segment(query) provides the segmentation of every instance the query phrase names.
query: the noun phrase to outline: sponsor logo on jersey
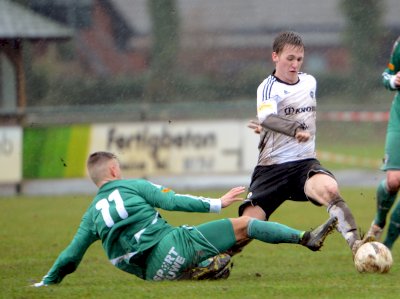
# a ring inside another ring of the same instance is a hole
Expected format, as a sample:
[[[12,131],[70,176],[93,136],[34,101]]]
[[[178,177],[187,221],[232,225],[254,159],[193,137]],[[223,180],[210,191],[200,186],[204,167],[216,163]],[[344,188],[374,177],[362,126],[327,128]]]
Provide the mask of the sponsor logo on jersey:
[[[303,113],[312,112],[316,111],[316,107],[314,106],[303,107],[295,108],[291,106],[284,108],[284,112],[286,116],[291,115],[293,115]]]
[[[179,274],[182,270],[182,266],[185,262],[185,258],[179,255],[179,253],[175,251],[175,247],[171,247],[171,248],[165,258],[160,268],[156,271],[156,274],[153,278],[153,280],[173,280],[177,278]]]

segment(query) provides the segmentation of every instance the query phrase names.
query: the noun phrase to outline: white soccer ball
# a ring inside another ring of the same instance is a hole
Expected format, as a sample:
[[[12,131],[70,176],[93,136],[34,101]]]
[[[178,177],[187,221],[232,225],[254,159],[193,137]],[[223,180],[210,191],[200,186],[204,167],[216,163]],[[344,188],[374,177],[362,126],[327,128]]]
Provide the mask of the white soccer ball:
[[[369,242],[362,245],[357,251],[354,258],[355,267],[357,271],[361,273],[365,272],[370,273],[388,273],[393,263],[393,259],[390,251],[384,244],[374,241],[376,242]]]

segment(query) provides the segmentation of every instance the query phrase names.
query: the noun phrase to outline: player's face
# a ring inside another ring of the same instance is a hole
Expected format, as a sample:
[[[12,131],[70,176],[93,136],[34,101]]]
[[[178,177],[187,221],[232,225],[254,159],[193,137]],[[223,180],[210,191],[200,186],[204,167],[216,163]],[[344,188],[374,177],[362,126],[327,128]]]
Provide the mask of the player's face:
[[[298,82],[298,73],[300,70],[303,62],[304,56],[304,47],[297,47],[290,45],[285,45],[283,49],[280,53],[272,52],[272,59],[275,64],[275,76],[281,80],[288,83],[292,84]]]

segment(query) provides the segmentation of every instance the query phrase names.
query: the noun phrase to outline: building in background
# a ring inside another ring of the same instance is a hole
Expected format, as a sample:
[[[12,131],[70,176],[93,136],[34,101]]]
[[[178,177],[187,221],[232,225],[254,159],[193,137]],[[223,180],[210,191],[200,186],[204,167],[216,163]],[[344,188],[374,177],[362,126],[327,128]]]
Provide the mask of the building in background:
[[[125,74],[129,78],[144,74],[149,70],[152,41],[150,18],[145,0],[18,0],[28,4],[28,8],[39,13],[42,17],[9,1],[0,0],[0,31],[3,35],[0,39],[0,83],[1,99],[0,113],[19,113],[32,98],[32,94],[25,95],[22,45],[26,41],[32,41],[32,62],[44,57],[46,69],[45,79],[52,79],[48,96],[52,101],[29,108],[22,127],[0,128],[0,160],[5,169],[13,169],[0,178],[0,182],[14,183],[21,179],[78,179],[85,176],[85,159],[89,151],[100,150],[124,151],[127,156],[124,167],[130,168],[138,176],[149,176],[178,175],[178,183],[185,183],[183,178],[198,185],[206,181],[200,177],[212,173],[236,176],[241,173],[248,180],[250,160],[255,158],[257,140],[249,141],[246,136],[257,137],[245,127],[248,117],[254,117],[254,101],[245,98],[228,102],[236,93],[229,81],[225,86],[214,84],[218,93],[223,86],[229,91],[216,99],[204,93],[197,100],[190,97],[178,99],[175,103],[166,101],[150,102],[135,94],[126,96],[131,80],[114,93],[106,93],[102,86]],[[343,69],[349,64],[347,51],[343,45],[342,38],[345,22],[338,7],[340,0],[320,2],[308,0],[301,1],[221,0],[177,0],[181,26],[179,64],[187,76],[197,73],[228,74],[221,81],[251,65],[260,67],[265,71],[273,37],[280,30],[295,30],[301,33],[307,46],[306,68],[313,71]],[[385,30],[393,34],[399,34],[399,20],[396,13],[394,0],[386,0]],[[74,50],[73,60],[53,61],[54,41],[64,40],[72,37],[68,50]],[[208,90],[210,86],[195,83],[195,88]],[[47,18],[63,23],[68,29],[53,22],[49,22]],[[96,85],[89,85],[94,76],[99,78]],[[24,181],[19,190],[24,191],[29,181]],[[235,143],[227,132],[233,128]],[[95,94],[100,94],[101,102],[96,102]],[[58,68],[58,62],[71,68]],[[252,96],[257,87],[250,86]],[[6,29],[15,35],[6,35]],[[252,83],[258,85],[258,81],[251,79]],[[51,183],[57,191],[59,186]],[[65,101],[67,91],[70,97]],[[190,173],[198,177],[189,177]]]
[[[271,42],[276,33],[283,30],[295,30],[303,35],[308,51],[306,66],[312,73],[324,70],[344,70],[349,63],[347,53],[342,44],[345,20],[340,8],[340,0],[324,1],[313,0],[297,1],[249,0],[177,0],[177,13],[180,17],[181,47],[179,62],[181,67],[192,72],[219,72],[228,73],[238,71],[245,65],[256,65],[267,63]],[[122,74],[139,74],[149,67],[149,50],[151,46],[151,23],[146,0],[30,0],[30,4],[33,9],[76,28],[76,45],[81,63],[89,72],[102,76]],[[388,33],[386,38],[400,34],[400,23],[397,0],[384,0],[384,25]]]
[[[23,52],[24,43],[29,42],[35,43],[39,41],[54,42],[69,39],[72,35],[72,31],[66,27],[33,12],[15,3],[3,0],[0,3],[0,123],[13,123],[18,122],[19,118],[23,115],[27,100],[26,89],[26,81]]]
[[[11,194],[18,189],[22,180],[23,140],[23,123],[27,102],[24,45],[28,42],[34,43],[39,41],[54,42],[69,39],[72,35],[72,31],[66,27],[33,12],[15,3],[5,0],[0,1],[0,164],[3,166],[0,175],[1,194]]]

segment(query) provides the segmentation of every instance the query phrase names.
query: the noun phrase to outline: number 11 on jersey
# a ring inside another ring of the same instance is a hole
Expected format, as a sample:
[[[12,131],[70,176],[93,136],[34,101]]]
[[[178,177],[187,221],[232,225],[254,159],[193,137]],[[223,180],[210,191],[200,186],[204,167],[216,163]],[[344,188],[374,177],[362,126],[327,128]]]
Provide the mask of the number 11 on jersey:
[[[102,216],[104,221],[107,226],[108,227],[112,227],[115,223],[111,216],[110,210],[111,206],[110,203],[113,202],[115,203],[115,208],[118,214],[121,218],[121,219],[125,219],[128,217],[128,213],[125,208],[123,200],[118,190],[119,189],[115,189],[108,197],[108,199],[104,198],[100,200],[96,203],[96,209],[101,211]]]

